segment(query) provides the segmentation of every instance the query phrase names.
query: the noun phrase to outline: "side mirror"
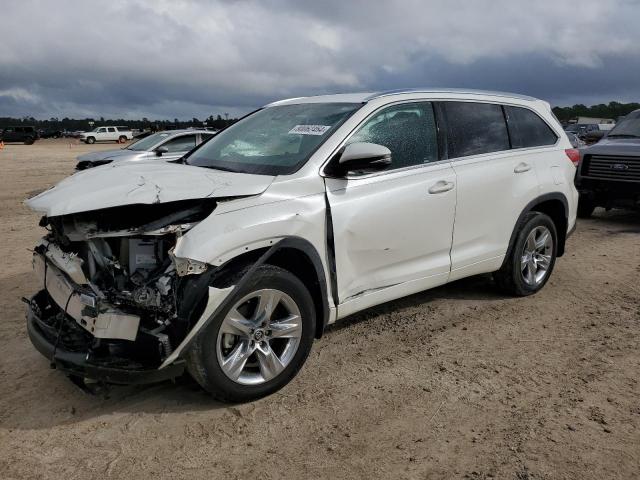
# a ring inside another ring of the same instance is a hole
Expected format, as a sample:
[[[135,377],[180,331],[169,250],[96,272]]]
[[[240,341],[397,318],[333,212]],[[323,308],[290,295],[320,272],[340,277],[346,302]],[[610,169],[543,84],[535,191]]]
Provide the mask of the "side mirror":
[[[331,173],[336,175],[343,176],[352,171],[367,173],[379,171],[386,169],[391,165],[391,151],[386,147],[378,144],[363,142],[357,142],[346,146],[331,169]]]
[[[166,153],[170,152],[169,151],[167,147],[161,146],[162,147],[158,147],[155,151],[157,156],[159,156],[159,157]]]

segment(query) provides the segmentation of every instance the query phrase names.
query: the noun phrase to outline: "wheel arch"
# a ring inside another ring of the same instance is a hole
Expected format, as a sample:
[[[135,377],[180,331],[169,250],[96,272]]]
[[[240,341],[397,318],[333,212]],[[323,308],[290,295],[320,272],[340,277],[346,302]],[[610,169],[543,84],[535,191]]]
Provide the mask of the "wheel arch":
[[[561,193],[555,192],[542,195],[529,202],[520,214],[516,222],[510,238],[508,247],[503,264],[508,261],[512,252],[518,232],[527,215],[532,212],[539,212],[548,215],[553,221],[556,228],[558,238],[557,253],[557,257],[561,257],[564,253],[567,234],[569,205],[566,196]]]
[[[309,291],[314,302],[314,308],[316,315],[316,328],[315,337],[320,339],[329,320],[330,314],[329,299],[325,272],[320,255],[314,246],[308,241],[299,237],[285,237],[268,247],[262,247],[242,253],[226,261],[218,267],[199,278],[193,280],[193,287],[191,296],[181,308],[184,316],[191,316],[186,312],[193,311],[197,302],[202,300],[200,293],[195,290],[201,291],[216,278],[221,278],[229,272],[251,267],[246,274],[238,283],[235,288],[244,283],[256,268],[263,264],[267,264],[277,266],[290,272],[302,281]],[[223,309],[221,304],[217,309]]]
[[[277,266],[290,272],[302,281],[310,292],[314,302],[314,309],[316,313],[316,338],[320,338],[329,319],[329,306],[326,277],[321,258],[315,247],[308,241],[299,237],[285,237],[271,247],[265,247],[241,254],[229,260],[219,268],[222,276],[224,271],[235,270],[251,264],[255,266],[266,264]]]

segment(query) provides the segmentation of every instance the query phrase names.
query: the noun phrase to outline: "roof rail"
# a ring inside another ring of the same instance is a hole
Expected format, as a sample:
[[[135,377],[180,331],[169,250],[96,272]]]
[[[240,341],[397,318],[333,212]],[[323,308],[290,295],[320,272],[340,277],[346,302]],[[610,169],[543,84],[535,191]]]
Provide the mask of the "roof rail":
[[[366,102],[378,98],[388,96],[415,93],[452,93],[478,95],[488,95],[500,97],[513,98],[531,101],[538,101],[536,98],[524,95],[505,92],[469,89],[453,88],[411,88],[407,89],[397,89],[380,92],[373,94],[365,99]]]

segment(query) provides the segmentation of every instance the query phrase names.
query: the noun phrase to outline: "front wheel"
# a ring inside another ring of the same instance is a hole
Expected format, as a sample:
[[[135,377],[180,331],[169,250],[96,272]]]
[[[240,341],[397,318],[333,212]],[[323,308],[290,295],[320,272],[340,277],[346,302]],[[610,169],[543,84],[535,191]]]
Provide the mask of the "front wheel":
[[[187,359],[189,372],[201,386],[219,400],[230,402],[244,402],[254,400],[275,392],[284,386],[296,375],[308,356],[314,339],[316,318],[310,293],[298,278],[286,270],[270,265],[262,265],[256,270],[249,281],[235,293],[228,307],[209,323],[205,329],[199,333],[190,351]],[[235,285],[248,270],[244,270],[214,285],[220,288]]]
[[[530,212],[525,218],[518,231],[515,242],[509,253],[501,269],[494,273],[495,281],[501,289],[511,294],[519,296],[525,296],[533,294],[541,290],[548,280],[554,267],[557,253],[557,231],[551,218],[545,214],[537,212]]]
[[[86,143],[89,144],[94,144],[96,140],[95,139],[94,137],[89,137],[86,139]]]
[[[123,144],[127,141],[127,137],[125,136],[120,136],[118,140],[118,143]]]

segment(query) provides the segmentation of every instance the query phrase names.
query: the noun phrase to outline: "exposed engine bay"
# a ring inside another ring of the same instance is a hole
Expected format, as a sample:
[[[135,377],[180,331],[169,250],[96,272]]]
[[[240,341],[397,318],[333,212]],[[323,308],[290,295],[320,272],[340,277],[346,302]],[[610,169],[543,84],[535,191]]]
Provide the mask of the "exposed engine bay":
[[[202,273],[208,266],[172,256],[172,251],[181,236],[213,211],[217,203],[212,198],[145,205],[141,204],[59,216],[42,218],[41,225],[50,231],[34,251],[34,267],[43,280],[45,288],[32,301],[40,314],[42,330],[48,332],[51,341],[71,349],[89,352],[95,361],[131,367],[156,368],[186,336],[190,327],[188,315],[179,308],[186,286],[193,277],[192,273]]]

